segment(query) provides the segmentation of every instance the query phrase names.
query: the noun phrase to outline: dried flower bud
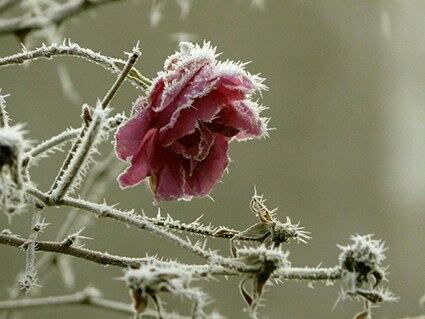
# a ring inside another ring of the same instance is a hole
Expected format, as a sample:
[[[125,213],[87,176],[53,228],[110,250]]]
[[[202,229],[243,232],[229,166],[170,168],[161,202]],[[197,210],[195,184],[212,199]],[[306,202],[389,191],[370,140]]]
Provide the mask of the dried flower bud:
[[[11,127],[8,126],[0,128],[0,173],[4,174],[7,169],[12,179],[18,188],[22,186],[22,178],[20,170],[20,167],[24,150],[27,144],[23,136],[22,126],[19,125]]]
[[[253,248],[242,248],[237,251],[237,259],[248,266],[258,269],[249,277],[243,279],[239,285],[241,294],[248,305],[251,306],[251,311],[254,312],[257,306],[259,298],[262,296],[264,287],[267,282],[274,271],[279,268],[285,268],[290,266],[288,259],[289,252],[283,252],[279,249],[268,249],[264,246]],[[246,290],[244,285],[248,278],[252,278],[253,280],[252,295]]]
[[[192,271],[185,268],[178,264],[171,263],[166,265],[162,265],[152,262],[138,269],[129,269],[124,278],[130,290],[130,294],[132,299],[134,308],[137,313],[141,313],[146,309],[149,299],[153,300],[160,312],[160,306],[159,293],[167,292],[175,295],[179,295],[195,301],[194,309],[198,313],[203,313],[202,306],[205,302],[206,295],[197,289],[189,286],[194,279]]]
[[[368,282],[368,276],[373,275],[376,281],[375,286],[385,277],[385,272],[381,269],[381,264],[385,257],[384,253],[386,249],[382,241],[372,239],[372,235],[363,236],[357,235],[351,237],[352,244],[345,246],[338,246],[342,251],[339,257],[339,262],[342,269],[347,272],[355,274],[356,287],[360,287],[364,283]]]
[[[5,212],[9,217],[16,213],[20,212],[24,206],[24,180],[22,172],[22,165],[24,149],[27,147],[27,143],[23,136],[22,126],[18,125],[12,127],[8,126],[0,127],[0,210]]]
[[[276,218],[275,213],[278,209],[269,210],[265,204],[266,200],[262,195],[258,195],[256,189],[250,203],[250,209],[260,221],[239,233],[235,234],[231,241],[231,252],[234,257],[236,254],[235,240],[242,239],[256,240],[262,242],[266,247],[277,248],[283,243],[287,242],[292,239],[296,239],[300,242],[306,243],[306,241],[312,238],[309,236],[310,232],[304,230],[304,227],[299,226],[299,223],[293,225],[289,217],[285,218],[287,222],[283,223]],[[225,229],[218,229],[216,234],[226,235],[228,234]]]

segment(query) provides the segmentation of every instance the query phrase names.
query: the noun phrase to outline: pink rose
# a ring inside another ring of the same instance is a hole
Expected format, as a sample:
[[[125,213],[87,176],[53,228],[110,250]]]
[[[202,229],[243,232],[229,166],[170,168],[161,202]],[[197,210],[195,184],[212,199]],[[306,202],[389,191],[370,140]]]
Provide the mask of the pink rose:
[[[124,161],[130,159],[131,165],[117,179],[123,188],[136,185],[149,176],[156,200],[190,199],[194,196],[206,196],[222,177],[229,162],[228,151],[229,142],[234,139],[240,141],[261,137],[267,134],[267,119],[261,118],[259,114],[263,108],[251,99],[254,93],[266,88],[262,83],[263,79],[244,70],[244,64],[231,62],[218,62],[216,53],[209,43],[200,46],[185,42],[180,44],[180,50],[168,58],[164,64],[164,71],[159,72],[146,96],[140,97],[134,104],[132,118],[120,127],[116,135],[116,152],[118,157]]]

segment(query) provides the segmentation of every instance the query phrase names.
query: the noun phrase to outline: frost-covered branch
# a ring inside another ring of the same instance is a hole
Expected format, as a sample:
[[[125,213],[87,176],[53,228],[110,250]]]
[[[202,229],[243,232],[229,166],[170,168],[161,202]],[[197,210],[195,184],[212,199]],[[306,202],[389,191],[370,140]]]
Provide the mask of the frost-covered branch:
[[[31,232],[29,237],[27,241],[20,246],[26,249],[26,253],[25,272],[19,281],[20,288],[26,291],[30,290],[32,287],[37,285],[37,280],[36,259],[35,255],[36,249],[36,243],[39,233],[43,231],[48,224],[43,221],[36,207],[31,223]]]
[[[58,173],[52,186],[50,192],[55,202],[61,199],[66,193],[80,182],[79,178],[87,167],[91,156],[96,150],[96,146],[103,139],[102,135],[107,119],[109,111],[108,106],[122,84],[126,76],[140,55],[139,47],[135,47],[126,64],[119,76],[102,100],[93,111],[87,106],[83,106],[83,111],[82,115],[83,121],[83,126],[79,135],[64,161],[61,168]]]
[[[134,314],[134,310],[132,309],[131,305],[124,303],[106,299],[102,297],[102,294],[97,289],[89,287],[81,291],[72,294],[59,296],[53,296],[38,298],[33,298],[14,300],[0,301],[0,311],[11,310],[17,310],[21,311],[42,308],[47,308],[61,306],[90,306],[96,308],[102,309],[106,311],[124,315],[130,315]],[[145,313],[146,316],[156,318],[156,311],[148,309]],[[165,314],[166,318],[171,318],[171,315]]]
[[[133,312],[130,305],[104,299],[100,295],[96,289],[88,288],[83,291],[68,295],[26,299],[2,301],[0,303],[0,310],[23,310],[54,306],[77,305],[89,305],[98,307],[106,310],[123,314],[133,314]]]
[[[34,158],[47,152],[53,151],[57,148],[62,144],[66,142],[76,138],[81,132],[83,128],[74,129],[76,128],[70,128],[52,137],[47,140],[42,142],[27,152],[24,157],[28,156]],[[121,114],[114,115],[116,116],[108,118],[107,122],[104,127],[106,133],[113,130],[118,126],[125,120],[125,116]]]
[[[24,36],[33,31],[41,29],[53,25],[58,25],[70,18],[86,11],[108,3],[120,1],[121,0],[69,0],[63,3],[53,6],[44,12],[42,16],[37,16],[31,17],[24,15],[7,19],[0,20],[0,35],[11,34],[16,34],[20,36]]]
[[[145,265],[154,262],[159,265],[176,264],[174,261],[170,262],[159,260],[152,257],[136,258],[114,255],[104,252],[93,250],[87,248],[64,244],[66,239],[60,242],[46,241],[35,241],[36,251],[56,253],[75,257],[103,265],[108,265],[126,268],[137,268],[141,265]],[[315,267],[310,268],[302,267],[288,267],[284,269],[278,269],[273,276],[274,278],[284,280],[331,281],[340,279],[342,272],[340,267],[336,266],[331,268]],[[235,276],[252,272],[252,268],[241,266],[238,271],[229,269],[218,265],[195,265],[177,264],[188,270],[191,270],[200,277],[217,276]],[[28,241],[16,235],[7,230],[3,230],[0,234],[0,244],[20,248]]]
[[[129,57],[124,67],[116,80],[113,85],[104,97],[100,104],[100,105],[104,110],[108,106],[127,76],[130,72],[141,54],[139,47],[139,46],[138,42],[137,44],[133,49],[131,54],[129,54]]]
[[[142,216],[134,214],[134,211],[128,212],[121,211],[106,204],[96,204],[81,199],[77,199],[67,196],[65,196],[61,199],[57,201],[49,195],[42,192],[35,188],[28,189],[28,193],[35,197],[44,204],[49,206],[53,205],[54,206],[63,205],[78,208],[91,213],[100,218],[103,217],[114,219],[129,225],[132,225],[140,229],[145,229],[149,231],[173,242],[177,245],[186,249],[204,258],[210,259],[211,254],[200,247],[189,242],[171,233],[161,229]]]
[[[63,241],[59,242],[43,241],[34,241],[36,251],[50,252],[73,256],[79,258],[85,259],[103,265],[110,265],[122,267],[130,267],[144,262],[145,258],[135,258],[115,256],[108,253],[90,250],[86,248],[65,244],[66,237]],[[6,245],[17,247],[23,247],[27,242],[27,240],[13,234],[10,231],[4,230],[0,234],[0,243]]]
[[[0,128],[3,127],[8,126],[8,119],[9,121],[8,115],[5,109],[6,104],[5,99],[6,99],[8,95],[2,95],[1,92],[1,88],[0,91]]]
[[[28,50],[24,49],[24,51],[10,56],[0,58],[0,67],[5,67],[7,66],[21,64],[27,61],[37,60],[42,58],[46,59],[50,59],[54,57],[65,56],[72,56],[81,58],[99,65],[105,68],[112,73],[120,74],[125,67],[126,61],[116,58],[109,57],[93,51],[90,49],[81,47],[77,44],[70,41],[65,41],[61,44],[52,44],[48,46],[44,45],[33,50]],[[151,81],[142,75],[136,68],[132,67],[127,73],[127,78],[136,86],[144,89],[150,86]]]

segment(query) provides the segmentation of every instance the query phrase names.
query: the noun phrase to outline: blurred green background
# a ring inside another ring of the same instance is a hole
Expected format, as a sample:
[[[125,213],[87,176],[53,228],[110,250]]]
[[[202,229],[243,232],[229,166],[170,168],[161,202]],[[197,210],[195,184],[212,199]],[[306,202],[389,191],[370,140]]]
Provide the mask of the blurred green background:
[[[62,34],[81,45],[119,58],[139,40],[143,55],[137,66],[151,78],[161,69],[163,60],[176,49],[175,32],[194,33],[199,41],[208,39],[223,52],[221,59],[252,61],[247,69],[253,73],[261,72],[270,88],[260,101],[270,108],[265,113],[272,118],[271,125],[276,128],[269,139],[232,145],[230,172],[212,193],[215,201],[204,199],[160,204],[161,210],[188,222],[204,213],[203,222],[243,229],[256,221],[247,208],[255,185],[266,196],[271,207],[279,206],[278,216],[283,219],[287,216],[300,221],[312,232],[313,240],[307,245],[290,243],[292,265],[335,265],[339,253],[336,243],[345,244],[351,234],[373,233],[389,245],[386,263],[390,265],[389,287],[401,298],[397,304],[386,304],[376,310],[374,318],[399,319],[424,313],[418,299],[425,294],[425,47],[425,1],[292,1],[268,0],[263,11],[252,7],[249,0],[232,1],[220,0],[194,1],[189,16],[180,20],[178,7],[172,0],[165,6],[162,19],[156,28],[149,26],[150,1],[131,1],[113,3],[65,23]],[[26,122],[30,138],[41,140],[61,131],[65,127],[80,125],[80,106],[66,98],[62,92],[57,70],[59,64],[65,65],[83,101],[92,105],[104,94],[116,77],[100,67],[74,58],[65,58],[0,69],[0,87],[11,96],[7,99],[9,112],[14,122]],[[339,282],[333,288],[317,283],[312,290],[300,281],[269,287],[261,314],[262,318],[351,318],[363,306],[357,302],[342,302],[331,312],[339,290]],[[176,258],[185,262],[203,262],[166,241],[109,220],[97,220],[85,229],[85,234],[96,239],[86,243],[86,247],[129,256],[143,256],[147,253]],[[72,259],[76,274],[76,290],[92,285],[102,290],[107,298],[129,302],[128,293],[123,283],[112,279],[122,275],[122,270]],[[244,304],[238,292],[236,279],[199,282],[216,302],[211,306],[228,318],[245,318]],[[157,214],[149,191],[143,185],[122,192],[114,181],[108,187],[105,197],[109,203],[119,202],[121,208],[143,209],[149,215]],[[0,299],[7,299],[6,288],[14,285],[16,273],[24,268],[24,253],[14,248],[0,246]],[[121,316],[98,310],[69,307],[21,313],[24,318],[117,318]],[[43,190],[48,188],[64,156],[60,154],[50,158],[33,170],[32,177]],[[41,237],[46,240],[53,239],[68,210],[50,208],[43,213],[51,225]],[[131,104],[140,93],[127,82],[113,103],[116,110],[129,112]],[[4,213],[0,215],[0,225],[27,237],[31,214],[27,213],[14,218],[10,226]],[[48,281],[41,283],[40,296],[67,293],[56,271],[52,271]],[[0,37],[0,55],[5,56],[20,51],[20,45],[13,36]],[[169,309],[187,310],[183,301],[166,298]],[[227,243],[219,239],[208,241],[213,246],[228,251]]]

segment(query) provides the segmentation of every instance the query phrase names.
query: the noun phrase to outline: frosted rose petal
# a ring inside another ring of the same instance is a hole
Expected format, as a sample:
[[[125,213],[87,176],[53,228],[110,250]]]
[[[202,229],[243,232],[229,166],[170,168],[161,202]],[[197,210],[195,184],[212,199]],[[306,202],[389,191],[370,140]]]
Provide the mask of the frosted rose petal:
[[[215,134],[215,143],[208,155],[203,161],[197,163],[197,164],[193,171],[192,176],[188,180],[187,190],[191,196],[207,196],[217,182],[221,179],[228,164],[229,160],[227,152],[228,152],[228,142],[227,138],[219,134]]]
[[[140,149],[143,139],[145,135],[148,131],[150,127],[153,117],[153,113],[151,109],[142,110],[127,122],[121,126],[119,128],[116,134],[116,153],[120,159],[125,160],[130,157],[136,154]]]
[[[132,157],[131,164],[118,178],[119,183],[122,188],[133,186],[141,182],[149,173],[151,169],[151,160],[155,151],[155,144],[157,136],[158,130],[154,128],[149,130],[144,137],[141,144],[139,152]]]
[[[221,110],[218,116],[217,122],[225,125],[231,127],[238,129],[240,132],[235,136],[239,140],[243,140],[262,136],[265,130],[263,122],[256,111],[258,105],[254,102],[246,100],[241,101],[235,101],[231,104]]]
[[[157,201],[170,200],[177,199],[185,197],[184,187],[185,181],[185,173],[180,160],[176,159],[168,163],[161,169],[157,176],[157,180],[156,189],[154,190],[156,199]]]
[[[211,122],[213,119],[224,105],[222,101],[222,95],[219,93],[213,92],[195,101],[192,106],[181,111],[178,119],[172,127],[167,126],[162,129],[160,133],[160,140],[165,146],[178,139],[194,132],[198,122]]]
[[[202,161],[208,154],[212,145],[213,145],[215,138],[214,134],[205,126],[201,124],[200,128],[190,135],[187,136],[182,139],[178,140],[171,144],[171,149],[178,154],[181,154],[184,158],[197,160],[198,161]]]

